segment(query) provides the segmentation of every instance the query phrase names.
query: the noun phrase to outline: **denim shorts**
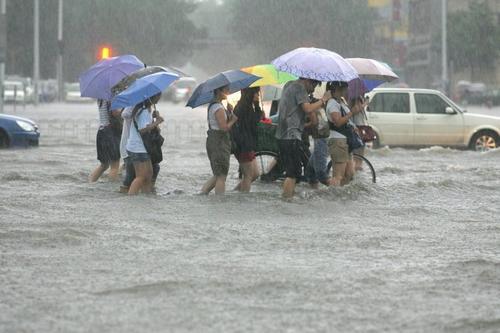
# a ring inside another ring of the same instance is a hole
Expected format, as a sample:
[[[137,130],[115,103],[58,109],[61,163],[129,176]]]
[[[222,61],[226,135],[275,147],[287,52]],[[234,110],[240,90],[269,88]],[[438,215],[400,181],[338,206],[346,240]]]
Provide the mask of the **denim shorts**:
[[[128,151],[127,152],[129,160],[133,163],[144,162],[145,162],[151,159],[148,153],[136,153]]]

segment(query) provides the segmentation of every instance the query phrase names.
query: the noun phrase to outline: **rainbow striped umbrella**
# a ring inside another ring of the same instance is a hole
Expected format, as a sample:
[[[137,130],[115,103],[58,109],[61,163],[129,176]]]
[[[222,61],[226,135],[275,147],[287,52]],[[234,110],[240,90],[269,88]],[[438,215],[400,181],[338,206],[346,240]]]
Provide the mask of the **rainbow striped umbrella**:
[[[258,87],[270,85],[276,85],[283,84],[289,81],[295,80],[299,79],[295,76],[278,70],[272,65],[270,64],[264,64],[241,68],[241,70],[247,73],[255,75],[262,78],[253,83],[250,87]]]

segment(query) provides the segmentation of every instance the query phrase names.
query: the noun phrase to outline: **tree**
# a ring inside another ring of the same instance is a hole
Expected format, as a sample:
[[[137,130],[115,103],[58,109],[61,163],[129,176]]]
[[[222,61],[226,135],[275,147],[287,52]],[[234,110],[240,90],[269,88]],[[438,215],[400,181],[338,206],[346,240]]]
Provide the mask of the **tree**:
[[[458,11],[448,14],[447,27],[448,33],[447,40],[448,44],[449,60],[454,63],[455,68],[470,68],[473,78],[478,71],[489,70],[495,66],[495,62],[500,53],[500,29],[494,24],[495,16],[489,8],[487,3],[475,1],[469,5],[469,10],[464,10]]]
[[[64,0],[64,72],[66,81],[75,81],[80,73],[98,60],[98,48],[104,44],[109,44],[116,54],[134,54],[148,64],[169,65],[179,65],[184,63],[193,53],[192,42],[204,32],[196,27],[187,17],[196,7],[195,0],[150,0],[146,1],[126,0]],[[9,52],[7,62],[8,73],[32,76],[33,43],[33,0],[9,0],[7,9],[8,15],[8,44]],[[55,64],[57,52],[57,0],[40,0],[40,68],[42,77],[55,77]]]
[[[349,57],[367,57],[371,55],[371,42],[373,35],[373,13],[364,0],[354,0],[350,1],[340,0],[290,0],[286,1],[274,0],[233,0],[229,2],[232,7],[233,17],[231,24],[231,28],[236,39],[245,45],[250,45],[258,49],[268,61],[277,56],[297,47],[310,46],[325,48]]]

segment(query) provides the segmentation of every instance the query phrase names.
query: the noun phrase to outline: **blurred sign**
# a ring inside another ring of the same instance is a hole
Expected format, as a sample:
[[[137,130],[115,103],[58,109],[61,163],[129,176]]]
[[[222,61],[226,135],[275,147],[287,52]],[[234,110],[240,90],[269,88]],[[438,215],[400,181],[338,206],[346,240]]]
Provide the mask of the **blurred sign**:
[[[368,6],[371,7],[382,7],[387,6],[391,4],[391,0],[368,0]]]

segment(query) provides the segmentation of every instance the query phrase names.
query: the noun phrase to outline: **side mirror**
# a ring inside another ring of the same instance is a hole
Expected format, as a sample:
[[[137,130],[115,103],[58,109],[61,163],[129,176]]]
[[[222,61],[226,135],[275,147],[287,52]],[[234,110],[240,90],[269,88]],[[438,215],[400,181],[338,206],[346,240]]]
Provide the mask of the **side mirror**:
[[[456,112],[453,108],[449,107],[446,107],[445,112],[446,114],[451,115],[456,114]]]

